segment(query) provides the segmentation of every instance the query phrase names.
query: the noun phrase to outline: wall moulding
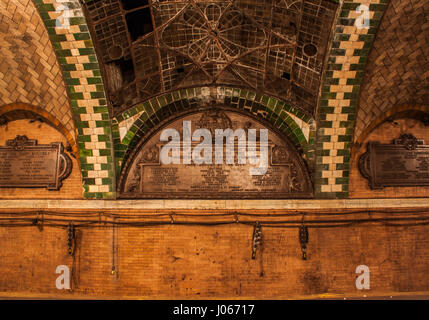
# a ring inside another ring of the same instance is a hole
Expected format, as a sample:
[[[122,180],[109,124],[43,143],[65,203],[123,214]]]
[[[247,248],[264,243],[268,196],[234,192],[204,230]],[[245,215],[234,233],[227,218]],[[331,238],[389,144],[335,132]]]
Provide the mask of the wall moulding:
[[[0,203],[0,210],[5,211],[16,212],[16,210],[34,211],[59,210],[75,211],[120,210],[126,211],[135,210],[141,212],[145,211],[151,213],[160,212],[164,210],[176,210],[216,210],[270,210],[270,214],[274,210],[310,210],[333,209],[339,210],[350,209],[380,209],[417,208],[424,209],[429,208],[429,198],[407,198],[395,199],[387,198],[381,199],[327,199],[323,200],[315,199],[294,199],[280,200],[276,199],[264,200],[251,200],[253,199],[241,200],[234,199],[226,200],[195,200],[191,199],[183,200],[163,199],[151,200],[147,199],[119,200],[114,201],[100,200],[24,200],[26,199],[15,200],[3,199]]]

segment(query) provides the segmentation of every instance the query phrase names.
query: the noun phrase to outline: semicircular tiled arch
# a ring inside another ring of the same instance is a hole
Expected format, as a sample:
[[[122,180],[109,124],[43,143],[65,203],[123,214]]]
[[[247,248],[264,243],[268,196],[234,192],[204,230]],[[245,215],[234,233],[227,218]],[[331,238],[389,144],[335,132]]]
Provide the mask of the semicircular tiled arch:
[[[382,21],[369,56],[359,96],[359,101],[354,132],[354,139],[355,143],[368,126],[394,107],[405,105],[427,104],[429,99],[429,38],[428,34],[429,22],[429,1],[413,0],[391,0]]]
[[[311,117],[275,98],[265,95],[260,95],[244,89],[224,87],[211,88],[207,87],[196,87],[198,88],[185,89],[172,92],[147,101],[128,110],[113,120],[113,132],[115,147],[115,155],[118,175],[129,154],[147,132],[166,118],[181,111],[195,109],[204,104],[213,102],[251,113],[270,123],[276,128],[290,138],[297,148],[303,150],[310,166],[312,162],[314,150],[313,145],[315,131],[314,122]]]

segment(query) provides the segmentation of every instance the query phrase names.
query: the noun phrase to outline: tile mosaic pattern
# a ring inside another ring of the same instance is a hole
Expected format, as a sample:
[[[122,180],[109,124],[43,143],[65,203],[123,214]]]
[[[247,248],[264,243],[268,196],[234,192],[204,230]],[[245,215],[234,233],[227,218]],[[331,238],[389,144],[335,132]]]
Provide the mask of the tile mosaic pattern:
[[[89,198],[107,199],[115,197],[115,184],[111,132],[111,124],[106,101],[104,87],[96,54],[81,6],[78,0],[63,1],[53,0],[33,0],[38,10],[46,28],[58,59],[64,78],[78,133],[78,143],[83,181],[84,197]],[[66,16],[70,17],[66,21],[61,18]]]
[[[344,0],[334,32],[331,50],[326,67],[324,79],[321,90],[321,97],[319,104],[316,151],[316,166],[315,189],[316,197],[323,198],[346,198],[348,194],[350,153],[360,86],[369,53],[379,24],[388,4],[389,0]],[[358,28],[356,23],[364,13],[355,11],[361,4],[369,7],[369,13],[370,23],[369,28]]]
[[[59,63],[49,39],[49,35],[32,0],[0,0],[0,106],[9,105],[13,103],[24,103],[41,108],[59,121],[67,130],[72,137],[72,146],[76,137],[72,111],[69,102]]]
[[[189,88],[162,95],[140,104],[130,109],[113,119],[114,127],[113,132],[115,148],[115,156],[117,163],[117,173],[119,174],[122,165],[131,151],[149,130],[166,118],[174,113],[198,107],[202,103],[208,103],[213,102],[248,111],[268,121],[290,138],[293,143],[304,152],[308,162],[312,161],[314,152],[313,148],[315,131],[314,122],[311,117],[279,100],[265,95],[261,95],[244,89],[224,87],[218,87],[214,95],[208,87]],[[129,128],[126,134],[121,136],[122,128]],[[130,126],[130,118],[133,123]]]
[[[329,36],[325,30],[330,30],[338,5],[330,0],[272,0],[268,1],[254,0],[218,0],[214,1],[198,0],[152,1],[90,0],[85,2],[89,24],[93,29],[100,61],[107,73],[106,87],[115,117],[132,106],[168,92],[185,88],[206,85],[240,87],[278,97],[314,116]]]

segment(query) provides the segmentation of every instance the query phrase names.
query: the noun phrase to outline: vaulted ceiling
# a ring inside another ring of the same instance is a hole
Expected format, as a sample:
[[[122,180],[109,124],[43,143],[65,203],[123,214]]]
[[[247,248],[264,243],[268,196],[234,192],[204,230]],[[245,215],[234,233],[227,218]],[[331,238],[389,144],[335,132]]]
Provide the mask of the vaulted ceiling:
[[[310,115],[314,115],[328,40],[337,6],[335,2],[327,0],[164,0],[92,0],[85,4],[87,15],[107,84],[107,91],[112,114],[117,115],[138,103],[163,93],[182,88],[212,85],[227,85],[244,88],[277,97]]]
[[[375,120],[392,108],[407,104],[412,105],[428,105],[429,99],[429,1],[415,0],[391,0],[380,26],[369,56],[360,94],[359,105],[356,121],[354,139],[358,139],[364,130]]]
[[[29,0],[14,1],[10,0],[0,0],[0,107],[18,102],[39,107],[45,112],[56,118],[61,125],[65,127],[69,134],[75,139],[75,129],[72,111],[68,99],[66,88],[58,61],[53,48],[49,40],[49,35],[33,1]]]

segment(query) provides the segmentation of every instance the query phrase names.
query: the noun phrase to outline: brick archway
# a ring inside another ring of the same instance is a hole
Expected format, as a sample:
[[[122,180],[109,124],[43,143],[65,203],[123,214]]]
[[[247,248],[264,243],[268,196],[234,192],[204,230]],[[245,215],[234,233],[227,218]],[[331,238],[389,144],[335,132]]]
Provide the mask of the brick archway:
[[[0,119],[5,117],[11,120],[26,119],[30,114],[42,118],[44,122],[45,122],[60,132],[66,139],[71,148],[72,152],[78,160],[79,158],[79,152],[78,147],[75,140],[70,132],[58,119],[48,112],[42,108],[25,103],[18,102],[5,105],[0,107]]]
[[[384,113],[380,115],[369,124],[366,129],[362,131],[358,137],[355,137],[355,142],[353,146],[354,149],[360,147],[365,140],[372,131],[387,120],[407,117],[407,115],[411,115],[416,112],[425,113],[429,115],[429,105],[425,105],[417,104],[418,105],[410,104],[405,104],[403,105],[399,105],[392,108],[388,110]]]

